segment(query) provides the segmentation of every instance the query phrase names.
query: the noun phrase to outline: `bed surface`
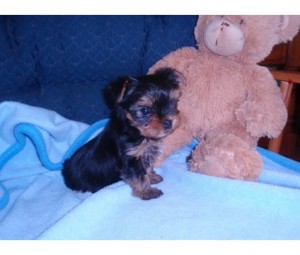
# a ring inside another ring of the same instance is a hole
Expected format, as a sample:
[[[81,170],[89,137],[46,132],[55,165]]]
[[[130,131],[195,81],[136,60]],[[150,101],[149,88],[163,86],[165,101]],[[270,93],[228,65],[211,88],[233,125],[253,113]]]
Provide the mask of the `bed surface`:
[[[3,207],[0,211],[0,239],[99,239],[104,240],[181,239],[185,240],[192,239],[200,240],[209,239],[223,240],[228,239],[300,239],[300,168],[299,163],[260,148],[258,148],[264,162],[263,171],[258,182],[249,182],[213,177],[188,172],[185,160],[193,147],[193,143],[182,148],[167,159],[156,171],[164,177],[164,181],[157,185],[165,193],[162,197],[148,201],[143,201],[131,195],[130,187],[123,182],[119,182],[103,189],[94,194],[73,192],[65,186],[59,169],[50,170],[42,164],[41,158],[37,154],[37,147],[31,139],[26,138],[24,147],[10,159],[3,158],[4,152],[16,143],[14,132],[16,126],[21,123],[30,123],[38,129],[45,143],[45,152],[54,165],[59,164],[78,136],[91,127],[87,124],[66,119],[55,112],[46,109],[13,102],[2,102],[0,106],[0,166],[0,183],[9,195],[9,202],[5,204],[5,191],[0,189],[0,201]],[[107,120],[99,121],[96,128],[89,135],[99,133]]]

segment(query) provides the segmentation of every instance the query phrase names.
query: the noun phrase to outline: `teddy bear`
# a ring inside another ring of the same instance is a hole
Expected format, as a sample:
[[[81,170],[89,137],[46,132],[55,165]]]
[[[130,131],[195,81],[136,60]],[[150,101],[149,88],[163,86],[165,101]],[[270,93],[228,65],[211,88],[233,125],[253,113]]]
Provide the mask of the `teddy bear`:
[[[261,156],[256,149],[258,141],[261,137],[275,138],[282,132],[287,120],[287,110],[283,101],[279,86],[272,76],[268,68],[257,64],[270,54],[274,45],[291,40],[297,33],[300,27],[300,16],[269,15],[265,16],[252,15],[212,16],[199,16],[194,31],[197,47],[183,47],[170,53],[157,62],[149,69],[148,73],[152,73],[157,69],[163,67],[171,67],[180,72],[184,78],[178,108],[180,113],[181,123],[179,127],[163,141],[162,155],[156,166],[160,165],[162,161],[172,153],[196,139],[198,143],[188,158],[188,166],[190,171],[213,176],[252,181],[257,180],[261,173],[263,164]]]

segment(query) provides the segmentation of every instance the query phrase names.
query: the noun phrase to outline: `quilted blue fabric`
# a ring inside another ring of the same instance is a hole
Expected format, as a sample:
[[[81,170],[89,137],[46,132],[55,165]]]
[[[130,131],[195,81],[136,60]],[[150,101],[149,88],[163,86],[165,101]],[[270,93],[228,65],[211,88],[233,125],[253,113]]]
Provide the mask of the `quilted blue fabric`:
[[[119,76],[128,74],[134,76],[145,74],[150,66],[170,52],[184,46],[196,46],[193,31],[197,20],[197,16],[160,16],[142,15],[126,16],[120,15],[112,16],[108,15],[68,16],[59,15],[55,16],[24,16],[0,16],[0,101],[16,101],[53,110],[67,118],[85,122],[90,124],[100,119],[108,117],[109,111],[104,102],[101,91],[109,81]]]

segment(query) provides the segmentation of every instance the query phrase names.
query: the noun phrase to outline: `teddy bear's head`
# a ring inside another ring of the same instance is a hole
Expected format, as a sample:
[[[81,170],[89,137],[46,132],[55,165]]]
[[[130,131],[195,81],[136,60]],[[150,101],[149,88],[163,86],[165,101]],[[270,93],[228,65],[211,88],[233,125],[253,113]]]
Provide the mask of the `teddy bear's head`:
[[[269,55],[274,45],[291,40],[297,33],[300,27],[300,16],[270,15],[263,16],[255,15],[254,16],[248,15],[241,16],[239,15],[234,15],[230,16],[199,16],[197,24],[195,28],[195,37],[201,52],[211,52],[215,54],[223,56],[246,63],[257,63],[261,61]]]

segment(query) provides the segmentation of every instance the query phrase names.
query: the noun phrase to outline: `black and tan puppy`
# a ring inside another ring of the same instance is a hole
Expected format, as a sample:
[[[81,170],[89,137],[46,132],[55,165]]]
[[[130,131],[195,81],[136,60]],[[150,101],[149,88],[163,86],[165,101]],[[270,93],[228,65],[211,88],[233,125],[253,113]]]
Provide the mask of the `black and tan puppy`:
[[[74,190],[95,192],[104,187],[120,180],[123,180],[130,185],[133,191],[133,195],[145,200],[156,198],[163,194],[161,190],[150,186],[160,182],[164,179],[153,171],[153,163],[160,152],[160,140],[172,132],[179,125],[179,119],[177,107],[177,102],[180,96],[179,87],[179,75],[174,69],[164,68],[151,75],[147,75],[136,78],[127,77],[123,77],[111,83],[106,91],[113,101],[113,107],[109,123],[101,133],[78,150],[71,158],[66,160],[62,172],[66,185],[70,188]]]

